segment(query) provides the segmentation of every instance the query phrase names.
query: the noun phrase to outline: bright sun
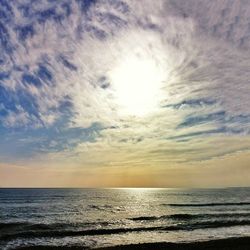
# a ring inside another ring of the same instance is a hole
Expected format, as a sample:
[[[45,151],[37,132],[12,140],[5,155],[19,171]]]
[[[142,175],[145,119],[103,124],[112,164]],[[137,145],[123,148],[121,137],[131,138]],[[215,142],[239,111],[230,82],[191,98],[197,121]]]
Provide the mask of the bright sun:
[[[114,97],[116,102],[120,108],[120,112],[121,112],[127,115],[143,116],[148,114],[155,110],[157,107],[161,98],[162,92],[161,87],[164,79],[164,75],[162,70],[155,60],[151,58],[143,58],[136,55],[132,55],[126,57],[123,61],[114,68],[110,73],[112,84],[114,88]]]

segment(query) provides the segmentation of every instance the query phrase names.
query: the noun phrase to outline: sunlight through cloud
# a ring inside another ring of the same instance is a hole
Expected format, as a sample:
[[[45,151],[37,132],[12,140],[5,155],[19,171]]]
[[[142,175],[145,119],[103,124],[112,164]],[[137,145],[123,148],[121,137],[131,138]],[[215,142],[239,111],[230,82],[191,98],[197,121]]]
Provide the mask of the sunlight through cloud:
[[[166,78],[162,66],[153,58],[147,57],[147,54],[142,55],[138,54],[134,54],[128,55],[119,63],[116,66],[110,73],[112,83],[114,87],[114,98],[122,114],[129,115],[142,116],[147,115],[151,113],[157,109],[159,103],[163,96],[162,89],[163,83]]]

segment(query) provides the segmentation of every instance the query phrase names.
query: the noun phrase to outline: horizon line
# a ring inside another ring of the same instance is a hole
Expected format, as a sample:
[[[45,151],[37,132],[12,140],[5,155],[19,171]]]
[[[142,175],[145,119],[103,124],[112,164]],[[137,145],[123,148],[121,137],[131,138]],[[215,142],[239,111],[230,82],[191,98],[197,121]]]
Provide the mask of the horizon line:
[[[224,186],[218,187],[219,186],[211,187],[107,187],[66,187],[44,187],[11,187],[5,186],[7,187],[1,187],[0,185],[0,189],[220,189],[239,188],[250,188],[250,186],[228,186],[222,187]]]

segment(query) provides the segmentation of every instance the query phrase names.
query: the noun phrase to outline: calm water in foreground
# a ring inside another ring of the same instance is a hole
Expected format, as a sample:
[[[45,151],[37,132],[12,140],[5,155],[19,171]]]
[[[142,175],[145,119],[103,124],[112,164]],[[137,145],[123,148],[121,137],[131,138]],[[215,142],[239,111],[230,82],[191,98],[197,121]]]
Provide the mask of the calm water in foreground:
[[[92,248],[124,244],[167,241],[172,242],[184,242],[246,236],[250,236],[250,188],[229,188],[227,189],[192,189],[188,190],[180,189],[0,189],[0,249],[14,249],[19,246],[46,245],[60,246],[64,245],[73,246],[84,246]]]

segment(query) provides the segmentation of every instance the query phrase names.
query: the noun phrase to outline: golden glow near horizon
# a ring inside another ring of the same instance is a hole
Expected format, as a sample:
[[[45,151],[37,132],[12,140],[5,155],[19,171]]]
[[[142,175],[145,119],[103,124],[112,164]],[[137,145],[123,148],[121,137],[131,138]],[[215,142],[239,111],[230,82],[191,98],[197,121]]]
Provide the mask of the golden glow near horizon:
[[[118,110],[123,114],[128,115],[143,116],[155,111],[158,106],[162,96],[161,90],[164,79],[164,74],[160,64],[153,59],[155,58],[149,58],[145,53],[141,56],[137,55],[130,55],[126,57],[110,72],[112,84],[114,85],[114,98],[121,110]]]

